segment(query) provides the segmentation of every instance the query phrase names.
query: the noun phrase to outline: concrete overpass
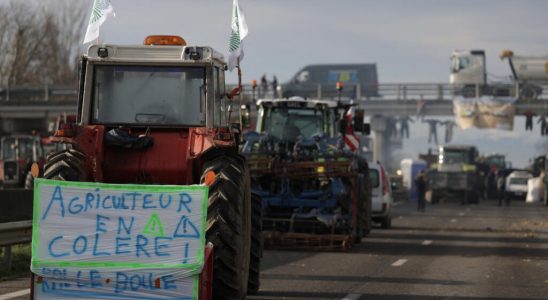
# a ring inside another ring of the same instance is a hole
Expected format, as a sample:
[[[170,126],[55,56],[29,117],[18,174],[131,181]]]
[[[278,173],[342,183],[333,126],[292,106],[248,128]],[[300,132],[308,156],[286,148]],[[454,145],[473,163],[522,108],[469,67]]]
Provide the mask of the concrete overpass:
[[[386,130],[388,122],[393,122],[396,117],[417,115],[419,99],[424,99],[425,104],[421,114],[425,116],[453,116],[453,101],[454,95],[459,93],[459,87],[441,83],[422,84],[379,84],[379,97],[372,99],[361,99],[357,101],[360,108],[364,109],[366,116],[371,117],[371,126],[376,144],[372,147],[374,151],[374,159],[384,161],[384,154],[401,145],[401,141],[388,136]],[[59,88],[51,88],[45,87],[41,89],[21,89],[17,92],[13,91],[9,93],[0,91],[0,132],[28,132],[35,130],[42,132],[47,132],[51,123],[61,114],[76,114],[77,95],[76,91],[65,87]],[[543,86],[544,93],[537,100],[521,99],[515,102],[516,115],[521,115],[529,111],[537,115],[542,115],[548,112],[548,86]],[[244,85],[243,102],[250,103],[257,95],[250,85]],[[281,93],[281,90],[261,92],[265,98]],[[318,86],[319,96],[323,87]],[[227,86],[227,92],[232,87]]]

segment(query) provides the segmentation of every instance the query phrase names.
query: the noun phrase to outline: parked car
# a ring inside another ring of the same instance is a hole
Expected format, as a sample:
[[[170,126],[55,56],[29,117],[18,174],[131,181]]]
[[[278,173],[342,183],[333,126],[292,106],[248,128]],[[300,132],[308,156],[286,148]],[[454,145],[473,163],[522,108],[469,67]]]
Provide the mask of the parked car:
[[[372,220],[381,224],[381,227],[387,229],[391,227],[391,207],[393,203],[391,184],[388,175],[382,165],[378,163],[369,163],[369,176],[371,181],[372,195]]]
[[[506,177],[506,189],[507,197],[514,198],[518,198],[522,200],[526,199],[528,188],[528,179],[533,178],[532,174],[527,171],[514,171]]]

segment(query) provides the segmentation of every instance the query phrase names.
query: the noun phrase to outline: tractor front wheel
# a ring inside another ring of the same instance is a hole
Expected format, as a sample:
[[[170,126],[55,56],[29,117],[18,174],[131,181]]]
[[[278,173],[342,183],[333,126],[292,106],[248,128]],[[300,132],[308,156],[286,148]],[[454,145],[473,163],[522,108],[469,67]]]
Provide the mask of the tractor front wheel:
[[[69,149],[53,153],[46,158],[46,162],[44,165],[44,178],[67,181],[84,181],[84,161],[85,155],[80,151],[73,149]]]
[[[222,154],[214,157],[204,163],[201,182],[206,182],[212,171],[215,176],[214,182],[209,182],[209,187],[206,235],[206,240],[214,244],[213,299],[245,299],[248,285],[250,260],[251,228],[251,209],[250,205],[251,199],[249,175],[245,159],[237,154],[227,155]]]

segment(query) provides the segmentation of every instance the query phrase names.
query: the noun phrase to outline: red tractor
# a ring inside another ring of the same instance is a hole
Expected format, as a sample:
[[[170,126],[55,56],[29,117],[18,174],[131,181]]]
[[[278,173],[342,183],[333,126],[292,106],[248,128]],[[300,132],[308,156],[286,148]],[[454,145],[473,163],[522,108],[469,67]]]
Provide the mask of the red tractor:
[[[33,135],[11,135],[0,138],[0,186],[7,188],[23,188],[32,189],[34,176],[33,178],[31,168],[34,162],[38,166],[44,165],[44,153],[40,137]]]
[[[107,45],[92,45],[81,59],[80,66],[78,113],[75,122],[62,122],[55,134],[55,141],[70,144],[69,148],[48,156],[43,172],[44,178],[72,181],[84,181],[108,183],[189,185],[206,183],[209,187],[206,234],[206,240],[214,245],[213,274],[213,299],[243,299],[247,293],[257,292],[259,285],[259,267],[262,250],[261,235],[260,198],[251,195],[248,165],[245,158],[238,153],[239,131],[229,123],[229,104],[236,91],[228,95],[225,90],[225,71],[227,67],[222,55],[209,47],[187,46],[183,38],[175,36],[148,36],[143,45],[133,46]]]

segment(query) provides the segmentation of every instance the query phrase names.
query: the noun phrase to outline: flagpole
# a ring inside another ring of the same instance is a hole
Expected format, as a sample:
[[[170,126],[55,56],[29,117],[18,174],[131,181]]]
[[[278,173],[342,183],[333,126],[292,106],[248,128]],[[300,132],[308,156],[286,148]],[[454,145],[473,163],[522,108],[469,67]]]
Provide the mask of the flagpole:
[[[240,133],[244,132],[243,131],[243,127],[242,110],[242,86],[241,73],[240,62],[240,58],[238,55],[237,62],[238,78],[239,101],[239,117],[240,129]]]

